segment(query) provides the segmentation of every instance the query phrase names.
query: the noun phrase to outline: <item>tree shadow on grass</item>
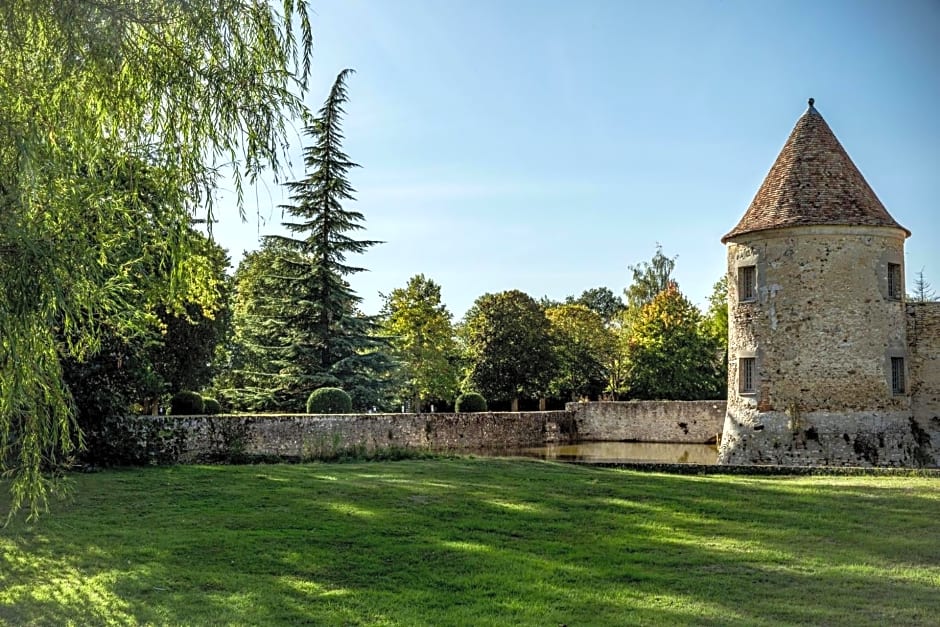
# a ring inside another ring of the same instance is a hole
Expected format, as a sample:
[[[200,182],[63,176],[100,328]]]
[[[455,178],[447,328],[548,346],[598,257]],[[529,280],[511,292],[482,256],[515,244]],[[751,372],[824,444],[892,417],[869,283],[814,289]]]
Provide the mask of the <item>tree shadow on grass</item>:
[[[917,624],[940,612],[940,522],[935,514],[939,488],[921,480],[913,491],[900,479],[814,478],[810,480],[660,475],[533,462],[452,460],[373,464],[144,469],[80,477],[76,502],[60,506],[37,526],[15,525],[0,541],[0,617],[13,624],[118,623],[361,624]]]

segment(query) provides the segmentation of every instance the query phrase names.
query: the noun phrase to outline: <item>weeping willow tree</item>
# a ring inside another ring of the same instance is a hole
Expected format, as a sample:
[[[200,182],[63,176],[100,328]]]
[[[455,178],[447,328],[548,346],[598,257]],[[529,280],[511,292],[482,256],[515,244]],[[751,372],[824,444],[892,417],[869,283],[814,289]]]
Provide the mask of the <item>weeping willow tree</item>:
[[[313,43],[305,0],[284,0],[278,5],[265,0],[5,0],[0,7],[0,469],[10,482],[12,512],[26,506],[34,516],[44,507],[51,484],[46,471],[69,455],[76,439],[68,392],[62,382],[60,355],[82,358],[95,350],[103,327],[131,334],[141,325],[142,304],[153,301],[210,303],[214,292],[205,288],[206,268],[183,235],[192,218],[212,219],[212,191],[222,168],[232,168],[240,206],[242,185],[267,167],[277,175],[287,144],[286,121],[301,116]]]

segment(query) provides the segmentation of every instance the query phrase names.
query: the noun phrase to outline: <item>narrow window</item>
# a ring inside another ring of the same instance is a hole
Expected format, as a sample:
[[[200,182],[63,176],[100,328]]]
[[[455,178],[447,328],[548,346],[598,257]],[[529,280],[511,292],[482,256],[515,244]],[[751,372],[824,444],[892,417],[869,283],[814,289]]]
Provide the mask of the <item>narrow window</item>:
[[[894,300],[901,300],[902,296],[902,291],[901,268],[900,264],[888,263],[888,298]]]
[[[752,301],[756,299],[756,266],[742,266],[738,268],[738,287],[739,301]]]
[[[905,381],[904,358],[900,357],[891,357],[891,378],[892,394],[904,394],[906,390],[905,387]]]
[[[751,394],[755,392],[755,369],[756,359],[752,357],[748,358],[739,358],[739,392],[742,394]]]

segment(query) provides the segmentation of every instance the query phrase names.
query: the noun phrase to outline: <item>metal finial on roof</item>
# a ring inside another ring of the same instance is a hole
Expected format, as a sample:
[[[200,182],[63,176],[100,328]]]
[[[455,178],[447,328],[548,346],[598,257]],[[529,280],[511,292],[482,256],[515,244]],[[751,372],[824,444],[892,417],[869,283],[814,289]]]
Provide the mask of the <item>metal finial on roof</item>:
[[[810,108],[813,108],[815,100],[812,97],[808,99],[808,104]]]

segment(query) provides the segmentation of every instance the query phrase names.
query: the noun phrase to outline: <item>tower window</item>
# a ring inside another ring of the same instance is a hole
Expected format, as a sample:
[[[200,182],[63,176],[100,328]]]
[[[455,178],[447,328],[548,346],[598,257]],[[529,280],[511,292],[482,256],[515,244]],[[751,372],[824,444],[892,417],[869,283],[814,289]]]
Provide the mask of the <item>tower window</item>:
[[[894,300],[901,300],[903,287],[902,285],[901,264],[887,263],[888,273],[888,298]]]
[[[739,384],[739,393],[744,394],[751,394],[755,393],[756,389],[755,381],[756,359],[752,357],[739,358],[739,370],[738,374]]]
[[[738,268],[738,293],[740,302],[748,301],[752,301],[756,299],[756,266],[742,266]]]
[[[904,394],[906,391],[905,378],[904,357],[891,357],[891,385],[893,394]]]

